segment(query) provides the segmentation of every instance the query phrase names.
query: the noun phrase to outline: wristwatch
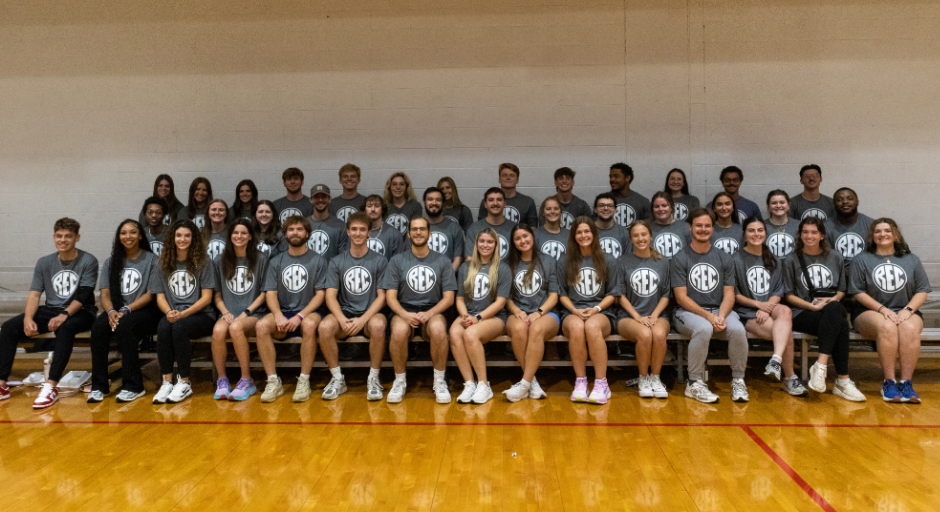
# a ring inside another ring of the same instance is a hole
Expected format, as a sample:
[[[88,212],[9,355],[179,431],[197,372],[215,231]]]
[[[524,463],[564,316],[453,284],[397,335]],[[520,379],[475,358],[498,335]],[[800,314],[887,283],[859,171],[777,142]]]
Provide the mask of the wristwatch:
[[[542,309],[540,308],[539,307],[536,311],[538,314],[539,312],[539,314],[544,316],[544,313]]]
[[[914,313],[914,311],[911,307],[907,306],[904,309],[912,313]]]
[[[477,323],[482,322],[482,316],[479,314],[478,313],[475,317],[477,321]]]

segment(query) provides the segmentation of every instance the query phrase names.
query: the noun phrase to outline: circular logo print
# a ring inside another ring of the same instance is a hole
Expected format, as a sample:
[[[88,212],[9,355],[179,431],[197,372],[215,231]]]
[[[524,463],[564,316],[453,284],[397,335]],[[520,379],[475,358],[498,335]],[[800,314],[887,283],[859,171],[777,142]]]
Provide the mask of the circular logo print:
[[[257,250],[266,254],[270,254],[271,250],[271,246],[263,242],[259,242],[257,245]]]
[[[434,271],[430,267],[423,265],[416,265],[409,270],[406,275],[406,279],[411,290],[416,293],[423,294],[432,290],[435,286],[437,277]]]
[[[908,281],[905,271],[898,265],[891,263],[884,263],[875,267],[872,273],[872,277],[873,281],[879,289],[885,293],[892,294],[903,290]]]
[[[356,213],[358,209],[351,206],[345,206],[341,208],[336,212],[336,217],[340,220],[345,223],[347,220],[349,215]]]
[[[354,295],[362,295],[366,293],[371,289],[373,282],[371,274],[365,267],[358,266],[347,269],[343,277],[344,286],[347,291]]]
[[[864,250],[865,243],[861,236],[855,233],[847,232],[842,235],[837,239],[836,246],[845,259],[853,258]]]
[[[677,202],[675,205],[674,215],[674,219],[678,221],[682,221],[686,220],[689,212],[687,204]]]
[[[771,274],[762,266],[755,266],[748,269],[746,274],[748,287],[750,290],[753,296],[758,297],[770,293]]]
[[[396,214],[389,215],[386,220],[386,224],[388,224],[398,230],[404,234],[408,227],[408,220],[405,215],[398,213],[394,213]]]
[[[732,238],[728,237],[720,238],[713,243],[713,246],[721,250],[727,254],[732,255],[739,250],[739,242]]]
[[[482,300],[488,298],[490,281],[488,274],[480,272],[475,276],[473,290],[473,295],[472,300]]]
[[[633,271],[630,277],[630,281],[631,287],[635,294],[641,297],[648,297],[654,295],[659,290],[660,278],[654,270],[649,268],[640,268]]]
[[[574,221],[574,216],[567,211],[563,211],[561,215],[560,222],[560,226],[565,229],[570,229],[570,228]]]
[[[280,212],[279,218],[283,224],[286,220],[286,219],[292,216],[296,216],[303,217],[303,215],[298,208],[287,208]]]
[[[207,253],[210,259],[215,259],[221,256],[224,251],[225,245],[226,245],[224,240],[214,239],[210,240],[207,246]]]
[[[673,233],[667,232],[663,232],[655,237],[654,246],[658,252],[667,258],[671,258],[683,248],[683,244],[681,238]]]
[[[329,235],[324,231],[320,230],[316,230],[312,232],[307,244],[308,248],[318,253],[318,254],[323,255],[329,250],[330,244],[330,240]]]
[[[446,254],[448,247],[448,240],[445,234],[433,230],[430,234],[428,241],[428,246],[430,250],[442,254]]]
[[[633,223],[636,219],[636,212],[633,207],[626,203],[621,203],[616,206],[616,212],[614,216],[615,222],[625,227]]]
[[[785,257],[793,251],[795,246],[795,240],[790,234],[783,232],[778,232],[770,235],[767,239],[767,245],[770,250],[776,257],[781,258]]]
[[[308,278],[308,274],[307,270],[303,265],[297,264],[291,264],[282,271],[282,283],[287,290],[292,293],[296,293],[302,291],[306,286]]]
[[[815,208],[811,208],[803,212],[801,220],[805,219],[809,217],[816,217],[822,220],[827,220],[827,215],[821,209]]]
[[[527,287],[525,283],[525,275],[528,270],[521,270],[516,275],[514,279],[514,287],[519,294],[526,297],[530,297],[535,295],[542,289],[543,279],[538,270],[533,270],[531,277],[531,281]]]
[[[376,238],[369,238],[367,241],[367,245],[369,249],[380,254],[384,256],[385,254],[385,248],[384,244],[380,239]]]
[[[807,268],[807,272],[805,273],[800,272],[800,276],[801,282],[804,288],[809,289],[806,281],[805,274],[808,273],[815,289],[824,289],[832,287],[834,283],[832,272],[825,266],[821,264],[810,264]]]
[[[151,251],[157,256],[161,256],[162,254],[163,247],[163,243],[158,241],[151,241],[150,244]]]
[[[193,218],[193,221],[197,228],[201,229],[206,226],[205,225],[205,215],[203,214],[198,214],[194,220]]]
[[[503,211],[504,217],[508,220],[513,223],[517,223],[521,221],[521,216],[519,212],[515,207],[509,205],[505,205]]]
[[[184,270],[177,270],[170,275],[168,282],[168,287],[172,295],[179,299],[184,299],[190,297],[196,290],[196,279],[194,275],[188,271]]]
[[[248,268],[244,266],[237,266],[234,274],[226,283],[229,290],[236,295],[244,295],[253,289],[253,276],[249,276]]]
[[[557,261],[562,256],[566,253],[566,248],[564,244],[560,242],[553,240],[549,240],[542,244],[540,249],[542,253],[553,258]]]
[[[606,254],[610,254],[615,258],[619,258],[623,252],[622,247],[619,241],[611,237],[605,237],[600,239],[599,243],[601,248]]]
[[[123,271],[121,281],[121,295],[132,295],[139,289],[142,283],[142,275],[137,269],[131,268],[125,268]]]
[[[52,279],[52,285],[55,292],[60,298],[69,298],[77,291],[79,280],[79,275],[70,270],[62,270],[54,275]]]
[[[601,282],[597,273],[592,267],[585,267],[580,270],[579,275],[579,282],[575,289],[581,296],[590,298],[596,296],[603,288],[603,283]]]
[[[695,290],[701,293],[709,293],[713,291],[718,287],[720,280],[720,275],[716,268],[710,264],[706,263],[699,263],[692,266],[689,272],[689,282]]]

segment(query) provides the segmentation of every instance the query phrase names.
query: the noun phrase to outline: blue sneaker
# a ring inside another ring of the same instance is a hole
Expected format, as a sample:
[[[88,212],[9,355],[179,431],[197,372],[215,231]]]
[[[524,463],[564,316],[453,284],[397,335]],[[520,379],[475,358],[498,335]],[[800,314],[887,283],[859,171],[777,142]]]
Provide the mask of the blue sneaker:
[[[881,394],[884,401],[889,402],[898,403],[902,402],[902,396],[898,389],[898,386],[895,380],[885,379],[881,393]]]
[[[901,397],[901,402],[908,403],[919,404],[920,400],[919,395],[915,392],[913,388],[912,381],[909,380],[905,381],[900,381],[899,386]]]
[[[228,400],[230,392],[230,387],[229,380],[225,377],[220,377],[217,381],[217,390],[215,391],[214,398],[216,400]]]
[[[257,392],[256,386],[252,380],[242,378],[237,383],[235,388],[229,396],[229,401],[244,401]]]

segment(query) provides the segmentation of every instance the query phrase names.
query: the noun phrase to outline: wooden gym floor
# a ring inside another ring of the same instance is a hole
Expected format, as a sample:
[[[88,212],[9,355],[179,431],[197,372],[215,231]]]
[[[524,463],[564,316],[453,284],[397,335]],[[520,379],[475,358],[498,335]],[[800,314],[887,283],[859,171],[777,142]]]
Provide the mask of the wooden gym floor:
[[[569,368],[542,370],[539,377],[550,398],[509,404],[501,394],[485,405],[436,405],[430,389],[430,369],[409,370],[409,392],[401,405],[365,401],[365,370],[346,370],[349,393],[332,402],[320,401],[318,392],[328,380],[325,370],[315,370],[315,397],[305,404],[290,403],[295,374],[285,374],[288,394],[273,404],[260,404],[256,396],[243,403],[214,402],[208,371],[197,372],[196,397],[180,405],[153,406],[152,394],[133,404],[115,404],[113,394],[102,404],[88,405],[82,396],[67,397],[49,410],[34,412],[30,407],[37,388],[15,389],[12,399],[0,404],[0,423],[5,427],[0,449],[0,500],[6,510],[54,511],[164,510],[577,511],[597,510],[714,511],[924,511],[940,509],[940,364],[925,360],[914,377],[923,405],[885,404],[879,399],[880,375],[876,360],[853,360],[853,375],[870,400],[862,405],[828,395],[790,398],[753,366],[748,376],[751,403],[731,403],[728,369],[713,368],[712,385],[722,398],[719,404],[705,405],[683,397],[684,386],[669,383],[671,396],[667,401],[643,400],[623,382],[637,370],[611,370],[613,398],[606,406],[570,403],[573,376]],[[490,377],[497,394],[520,377],[517,369],[493,369]],[[392,374],[382,370],[387,391]]]

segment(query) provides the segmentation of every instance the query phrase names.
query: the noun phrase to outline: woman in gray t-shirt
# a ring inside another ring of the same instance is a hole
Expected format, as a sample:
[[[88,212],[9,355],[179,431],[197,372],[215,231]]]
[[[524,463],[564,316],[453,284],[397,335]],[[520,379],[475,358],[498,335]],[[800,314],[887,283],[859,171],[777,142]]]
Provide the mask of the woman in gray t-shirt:
[[[720,192],[713,197],[712,208],[716,217],[712,238],[712,245],[729,255],[732,255],[740,249],[740,241],[742,238],[741,220],[737,211],[734,199],[726,192]]]
[[[860,334],[876,341],[885,377],[881,395],[885,401],[919,403],[920,399],[911,382],[920,351],[920,337],[924,322],[919,311],[931,290],[925,270],[919,258],[911,252],[895,221],[889,218],[879,218],[872,222],[865,251],[855,257],[850,267],[848,290],[855,298],[861,308],[853,313],[853,325]],[[895,382],[895,362],[900,357],[901,381]]]
[[[634,251],[623,256],[620,261],[620,274],[622,278],[622,294],[619,302],[622,309],[617,326],[617,331],[622,337],[635,343],[637,360],[640,375],[639,382],[639,395],[645,398],[667,398],[668,394],[660,379],[660,372],[666,352],[666,339],[670,330],[669,322],[662,314],[668,308],[671,291],[669,275],[669,260],[652,247],[652,228],[647,220],[637,220],[630,227],[630,238]],[[654,196],[653,207],[655,215],[657,201]],[[665,200],[660,196],[659,201]]]
[[[255,210],[255,216],[252,223],[254,238],[257,243],[257,249],[262,253],[270,260],[282,252],[286,252],[288,244],[284,237],[281,227],[281,223],[275,205],[270,200],[260,200]]]
[[[684,171],[678,168],[673,168],[667,175],[665,185],[663,191],[669,194],[672,198],[675,205],[674,214],[675,221],[684,221],[688,218],[688,214],[693,210],[700,207],[700,201],[696,196],[690,195],[688,184]]]
[[[689,225],[685,222],[677,222],[674,217],[674,211],[677,205],[669,194],[662,192],[657,192],[652,198],[651,202],[652,216],[652,222],[648,225],[652,230],[652,236],[651,247],[664,257],[670,259],[687,245],[689,236]]]
[[[570,230],[561,225],[562,210],[560,203],[555,196],[548,196],[540,205],[540,217],[546,221],[534,230],[535,245],[540,254],[550,257],[556,262],[566,254]]]
[[[509,296],[512,276],[507,265],[500,262],[499,237],[494,230],[487,228],[477,233],[471,258],[460,266],[457,278],[458,289],[455,305],[459,316],[450,327],[451,351],[464,380],[464,389],[457,399],[458,403],[484,403],[494,397],[487,378],[485,355],[483,345],[505,332],[505,303]],[[472,379],[475,371],[478,378],[477,383]]]
[[[767,197],[767,207],[769,218],[764,221],[767,234],[766,245],[775,256],[781,260],[793,251],[798,234],[798,230],[800,221],[789,216],[791,206],[789,196],[785,191],[777,189],[770,192]]]

